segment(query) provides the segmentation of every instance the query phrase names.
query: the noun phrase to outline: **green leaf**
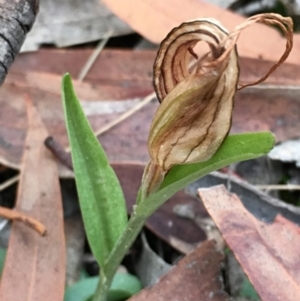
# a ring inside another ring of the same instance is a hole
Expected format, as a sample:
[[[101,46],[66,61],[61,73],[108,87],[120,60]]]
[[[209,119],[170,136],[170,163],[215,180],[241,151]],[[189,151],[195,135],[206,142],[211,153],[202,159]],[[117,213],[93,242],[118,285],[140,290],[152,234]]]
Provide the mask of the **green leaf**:
[[[72,154],[73,165],[80,205],[88,240],[90,244],[92,251],[100,266],[103,266],[105,261],[117,240],[120,236],[127,224],[127,216],[124,196],[119,182],[114,172],[109,163],[105,153],[94,134],[82,109],[74,91],[70,75],[66,74],[63,78],[62,86],[63,94],[63,102],[65,117]]]
[[[3,248],[0,248],[0,275],[1,277],[4,266],[6,255],[7,250]]]
[[[137,210],[141,213],[148,215],[153,212],[168,199],[174,194],[188,185],[211,172],[234,163],[256,158],[265,155],[273,148],[275,141],[274,136],[268,132],[262,132],[258,133],[247,133],[228,136],[224,142],[212,158],[207,161],[199,163],[179,165],[173,167],[166,176],[158,191],[152,194],[137,206]]]
[[[130,274],[126,273],[117,273],[114,278],[110,289],[108,295],[108,301],[115,301],[124,300],[130,297],[142,289],[140,281],[134,276]],[[64,301],[85,301],[91,298],[95,291],[99,280],[99,276],[97,276],[84,279],[78,282],[66,289]]]
[[[260,299],[252,284],[250,282],[246,275],[245,274],[245,278],[244,278],[240,288],[239,295],[241,297],[255,301],[259,301]]]
[[[117,273],[114,277],[111,287],[108,294],[108,301],[113,301],[124,300],[130,297],[138,292],[142,289],[142,286],[140,280],[136,277],[128,273]]]

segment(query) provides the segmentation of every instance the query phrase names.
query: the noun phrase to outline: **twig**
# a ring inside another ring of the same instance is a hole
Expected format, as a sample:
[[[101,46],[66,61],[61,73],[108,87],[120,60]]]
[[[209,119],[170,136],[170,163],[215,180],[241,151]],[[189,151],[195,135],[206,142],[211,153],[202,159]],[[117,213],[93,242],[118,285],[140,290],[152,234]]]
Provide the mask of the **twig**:
[[[73,165],[70,153],[66,152],[62,145],[52,137],[50,136],[46,138],[46,139],[44,142],[45,146],[49,149],[60,162],[71,170],[73,170]]]
[[[140,102],[114,120],[98,130],[95,131],[95,135],[98,136],[105,132],[113,127],[126,119],[132,115],[143,107],[147,104],[155,97],[155,93],[153,92],[147,96]]]
[[[9,179],[0,185],[0,191],[2,191],[14,184],[19,181],[20,177],[20,175],[17,175]]]
[[[104,36],[90,56],[85,64],[79,73],[78,78],[79,81],[83,81],[83,80],[96,60],[99,55],[112,35],[113,34],[113,30],[109,30]]]
[[[267,84],[259,84],[255,86],[251,86],[247,87],[246,88],[247,91],[252,90],[287,90],[298,91],[300,90],[300,86],[296,85],[285,85]]]
[[[266,190],[300,190],[300,185],[292,185],[288,184],[286,185],[255,185],[256,188]]]
[[[27,225],[36,231],[41,235],[44,236],[46,233],[46,229],[44,225],[42,223],[35,219],[20,212],[18,212],[12,209],[10,209],[3,207],[0,206],[0,216],[10,220],[13,220],[20,221]]]

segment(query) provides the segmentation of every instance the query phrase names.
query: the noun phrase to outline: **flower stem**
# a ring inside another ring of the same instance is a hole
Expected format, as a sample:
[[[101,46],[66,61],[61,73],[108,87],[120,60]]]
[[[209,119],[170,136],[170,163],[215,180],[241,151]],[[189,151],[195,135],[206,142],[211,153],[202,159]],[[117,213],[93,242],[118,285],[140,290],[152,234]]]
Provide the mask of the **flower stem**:
[[[137,210],[140,212],[134,211],[122,235],[118,240],[116,244],[110,254],[104,266],[101,271],[100,279],[93,298],[92,301],[107,301],[107,297],[108,291],[118,267],[129,249],[138,235],[144,224],[146,220],[149,216],[147,210],[144,213],[143,210]],[[141,203],[137,208],[143,207]]]
[[[110,283],[108,283],[107,278],[103,271],[103,269],[101,269],[100,274],[100,278],[97,286],[96,291],[92,299],[92,301],[107,301],[108,291],[109,291]]]
[[[154,192],[158,189],[162,182],[164,178],[166,172],[158,165],[157,164],[150,161],[145,168],[142,179],[141,194],[142,199],[147,199],[148,195]],[[139,204],[139,202],[136,203]]]

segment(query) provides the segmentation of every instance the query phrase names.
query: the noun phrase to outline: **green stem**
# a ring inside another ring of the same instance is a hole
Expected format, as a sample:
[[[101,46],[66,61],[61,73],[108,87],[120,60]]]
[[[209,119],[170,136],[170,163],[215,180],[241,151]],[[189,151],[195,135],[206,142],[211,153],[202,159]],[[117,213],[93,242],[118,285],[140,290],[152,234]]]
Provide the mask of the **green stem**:
[[[93,297],[92,301],[107,301],[108,292],[110,287],[110,284],[108,280],[107,282],[107,278],[102,268],[100,271],[100,278],[96,291]],[[98,285],[100,284],[101,282],[101,285]]]
[[[118,240],[116,244],[110,254],[102,270],[97,288],[92,301],[107,301],[107,294],[112,281],[115,274],[121,262],[129,249],[138,235],[142,228],[149,215],[144,213],[142,207],[140,211],[141,204],[138,207],[138,212],[134,211],[129,221],[128,222],[127,226],[122,235]]]

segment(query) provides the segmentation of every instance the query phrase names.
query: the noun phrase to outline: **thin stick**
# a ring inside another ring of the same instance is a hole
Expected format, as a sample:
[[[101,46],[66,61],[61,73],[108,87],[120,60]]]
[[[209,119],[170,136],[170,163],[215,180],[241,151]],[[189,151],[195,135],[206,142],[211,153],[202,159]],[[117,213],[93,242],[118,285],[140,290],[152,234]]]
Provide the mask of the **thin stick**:
[[[95,135],[98,136],[102,134],[110,129],[123,121],[132,115],[143,107],[147,104],[155,97],[155,93],[153,92],[147,96],[140,102],[136,105],[131,108],[117,118],[111,122],[110,122],[101,128],[99,130],[95,131]],[[64,150],[67,152],[70,152],[70,147],[68,147]]]
[[[249,86],[245,87],[247,91],[252,90],[250,89],[257,90],[288,90],[299,91],[300,89],[300,85],[285,85],[267,84],[259,84],[255,86]]]
[[[256,188],[267,190],[300,190],[300,185],[291,185],[287,184],[289,185],[255,185]]]
[[[73,166],[72,159],[70,155],[70,153],[66,152],[62,145],[52,137],[50,136],[46,138],[46,139],[44,142],[45,145],[54,155],[61,163],[71,170],[73,170]]]
[[[112,35],[114,31],[110,30],[104,35],[103,39],[98,43],[98,44],[79,73],[78,78],[79,81],[83,81],[83,80],[89,71],[92,66],[95,62],[101,52]]]
[[[20,175],[17,175],[9,179],[0,185],[0,191],[2,191],[14,184],[18,182],[20,178]]]
[[[46,233],[46,229],[44,225],[42,223],[35,219],[20,212],[15,211],[15,210],[3,207],[0,206],[0,216],[7,219],[15,221],[20,221],[22,222],[36,231],[42,236],[44,236]]]
[[[98,136],[105,132],[113,127],[126,119],[132,115],[143,107],[147,104],[155,97],[155,93],[153,92],[147,96],[140,102],[114,120],[103,127],[96,131],[95,130],[95,135]]]

